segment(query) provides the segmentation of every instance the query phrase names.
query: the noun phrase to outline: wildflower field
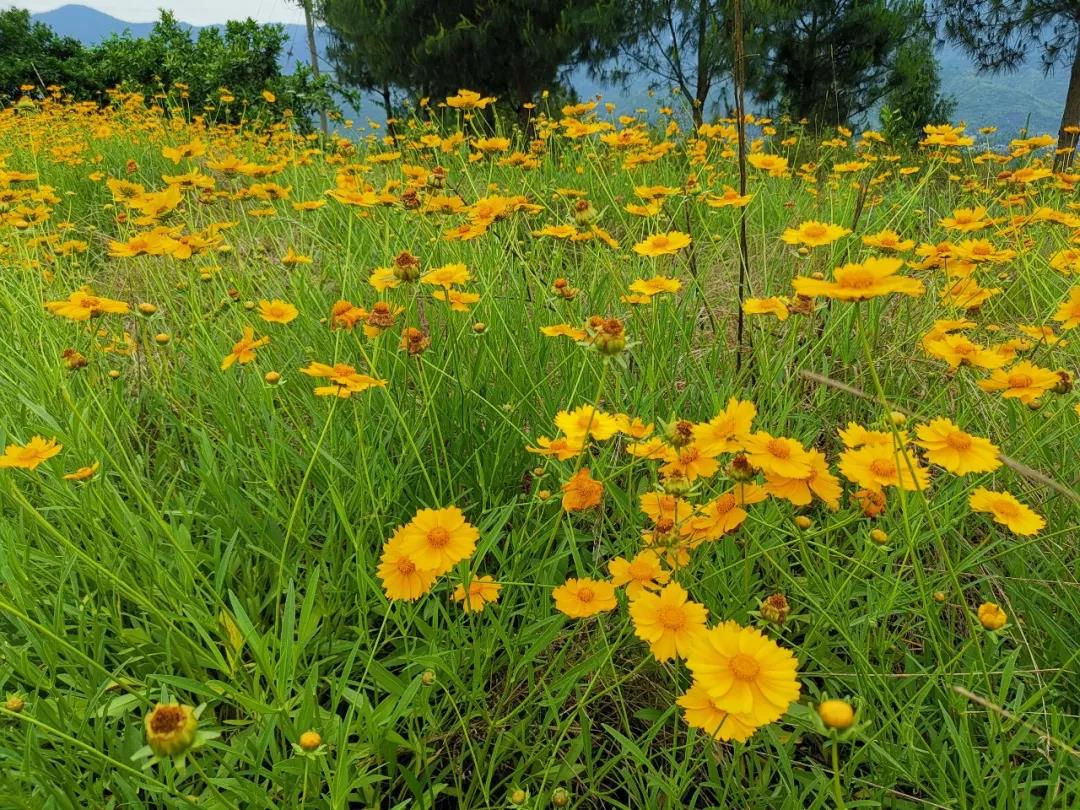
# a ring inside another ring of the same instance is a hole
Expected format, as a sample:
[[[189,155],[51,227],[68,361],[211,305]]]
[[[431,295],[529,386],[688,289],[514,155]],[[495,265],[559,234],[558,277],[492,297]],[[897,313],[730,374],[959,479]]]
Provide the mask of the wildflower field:
[[[1080,354],[1080,176],[1055,166],[1054,139],[941,124],[916,147],[845,129],[816,137],[781,119],[720,120],[693,131],[667,109],[633,119],[594,103],[536,113],[527,132],[491,113],[486,99],[465,91],[409,122],[321,139],[252,118],[241,128],[186,114],[179,100],[116,96],[109,107],[32,97],[0,111],[0,710],[0,808],[545,808],[1074,807],[1080,805],[1080,492],[1080,395],[1071,389]]]

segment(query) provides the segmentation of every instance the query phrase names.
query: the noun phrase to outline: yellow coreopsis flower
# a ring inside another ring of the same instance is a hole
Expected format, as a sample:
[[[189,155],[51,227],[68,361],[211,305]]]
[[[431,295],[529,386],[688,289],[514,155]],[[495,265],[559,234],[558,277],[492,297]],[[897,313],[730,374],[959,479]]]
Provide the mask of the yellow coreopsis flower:
[[[815,221],[802,222],[796,229],[787,228],[781,237],[784,242],[794,245],[804,245],[811,248],[829,244],[850,233],[850,229],[834,224]]]
[[[570,578],[562,585],[555,588],[552,593],[556,608],[561,612],[572,618],[586,618],[615,608],[617,604],[614,586],[609,582],[585,578]]]
[[[777,720],[786,712],[790,704],[798,698],[800,687],[797,677],[798,662],[791,652],[781,647],[756,629],[741,627],[731,620],[709,630],[688,653],[687,666],[719,710],[745,716],[749,723],[760,726]]]
[[[1037,534],[1045,525],[1045,520],[1033,510],[1022,503],[1008,492],[996,492],[980,486],[971,493],[968,504],[973,511],[989,513],[994,521],[1004,526],[1017,535],[1025,536]]]
[[[418,567],[433,571],[437,576],[450,570],[455,565],[472,554],[479,536],[479,530],[467,522],[463,513],[455,506],[438,509],[421,509],[408,524],[402,528],[399,536],[402,552],[415,561]]]
[[[646,257],[654,257],[674,254],[691,244],[691,237],[687,234],[677,231],[651,235],[643,241],[636,244],[632,248],[634,252]]]
[[[938,418],[916,428],[917,439],[916,444],[926,450],[929,461],[957,475],[964,475],[974,472],[990,472],[1000,467],[999,449],[988,440],[965,432],[948,419]]]
[[[871,257],[860,263],[850,263],[835,269],[831,281],[799,276],[791,282],[797,294],[809,297],[822,296],[845,301],[862,301],[889,294],[898,293],[919,297],[926,291],[921,281],[898,274],[903,264],[900,259]]]
[[[685,658],[690,650],[705,637],[708,610],[702,605],[689,600],[687,591],[677,583],[671,581],[659,593],[640,592],[630,602],[629,611],[636,635],[649,644],[651,652],[659,662],[667,661],[677,656]]]
[[[0,458],[0,468],[16,468],[34,470],[43,462],[57,455],[61,450],[63,446],[54,439],[47,439],[36,435],[25,445],[11,444],[7,445],[5,452]]]

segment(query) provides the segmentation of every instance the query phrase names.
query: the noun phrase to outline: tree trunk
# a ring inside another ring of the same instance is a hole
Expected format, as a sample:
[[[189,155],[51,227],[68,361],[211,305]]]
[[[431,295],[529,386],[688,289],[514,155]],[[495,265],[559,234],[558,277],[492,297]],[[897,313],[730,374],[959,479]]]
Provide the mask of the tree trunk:
[[[317,81],[320,75],[312,7],[312,0],[302,0],[305,14],[305,20],[312,75]],[[328,119],[325,109],[319,109],[321,128],[324,138],[328,133]]]
[[[1067,170],[1073,161],[1074,153],[1078,140],[1078,132],[1074,130],[1080,126],[1080,45],[1078,45],[1073,61],[1063,114],[1059,131],[1058,146],[1059,153],[1055,156],[1055,168],[1060,171]],[[1066,128],[1073,130],[1066,132]],[[1070,150],[1065,152],[1059,150]]]
[[[692,114],[695,132],[702,126],[711,83],[711,74],[712,66],[708,64],[708,56],[711,50],[707,47],[709,0],[698,0],[696,28],[697,42],[697,61],[696,90],[692,106]]]

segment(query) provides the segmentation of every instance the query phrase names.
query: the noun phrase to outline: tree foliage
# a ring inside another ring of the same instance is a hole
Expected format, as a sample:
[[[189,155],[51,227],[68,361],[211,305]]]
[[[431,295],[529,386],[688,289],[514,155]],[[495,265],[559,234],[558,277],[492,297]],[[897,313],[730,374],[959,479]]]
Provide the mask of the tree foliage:
[[[805,119],[814,129],[846,123],[863,116],[882,99],[886,92],[897,52],[917,17],[917,8],[905,0],[773,0],[764,35],[769,68],[760,74],[760,80],[753,88],[756,97],[765,102],[776,102],[796,119]]]
[[[90,48],[71,38],[60,38],[47,25],[32,22],[27,11],[12,9],[0,13],[0,92],[10,98],[18,96],[23,85],[42,89],[57,84],[74,98],[105,100],[109,89],[117,87],[151,96],[179,89],[185,103],[196,113],[213,104],[219,120],[239,120],[251,105],[262,105],[263,114],[274,118],[289,109],[303,128],[308,126],[312,111],[331,104],[328,81],[315,81],[306,67],[300,65],[292,75],[282,75],[280,57],[287,38],[281,25],[261,25],[252,20],[231,21],[220,27],[204,27],[196,34],[165,10],[147,38],[133,38],[128,32],[110,37]],[[269,90],[277,101],[267,105],[261,94]],[[234,100],[226,105],[219,104],[224,97]]]
[[[1014,71],[1023,64],[1032,50],[1039,51],[1043,70],[1048,73],[1061,66],[1070,70],[1070,79],[1059,131],[1059,166],[1069,161],[1076,146],[1080,121],[1080,0],[935,0],[934,13],[945,35],[960,45],[985,72]]]
[[[329,54],[341,80],[369,90],[397,89],[417,98],[447,96],[463,86],[500,97],[520,109],[542,89],[557,88],[566,71],[582,63],[594,63],[613,52],[625,29],[625,13],[621,0],[321,0],[319,14],[333,36]]]

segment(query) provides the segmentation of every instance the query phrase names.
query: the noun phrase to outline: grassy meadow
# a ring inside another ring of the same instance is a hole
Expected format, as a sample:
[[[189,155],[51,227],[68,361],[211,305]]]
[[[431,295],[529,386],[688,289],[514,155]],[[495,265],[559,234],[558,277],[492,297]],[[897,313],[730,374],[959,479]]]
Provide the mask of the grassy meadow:
[[[741,194],[738,126],[726,119],[693,131],[665,109],[647,123],[590,104],[539,114],[526,134],[464,92],[427,118],[321,140],[252,119],[240,129],[188,114],[181,99],[116,98],[109,108],[28,97],[0,114],[0,615],[0,808],[1027,808],[1080,806],[1080,395],[1070,387],[1080,359],[1080,175],[1054,170],[1054,138],[1019,138],[969,127],[931,127],[920,147],[888,143],[876,132],[809,134],[788,120],[748,119],[745,194]]]

